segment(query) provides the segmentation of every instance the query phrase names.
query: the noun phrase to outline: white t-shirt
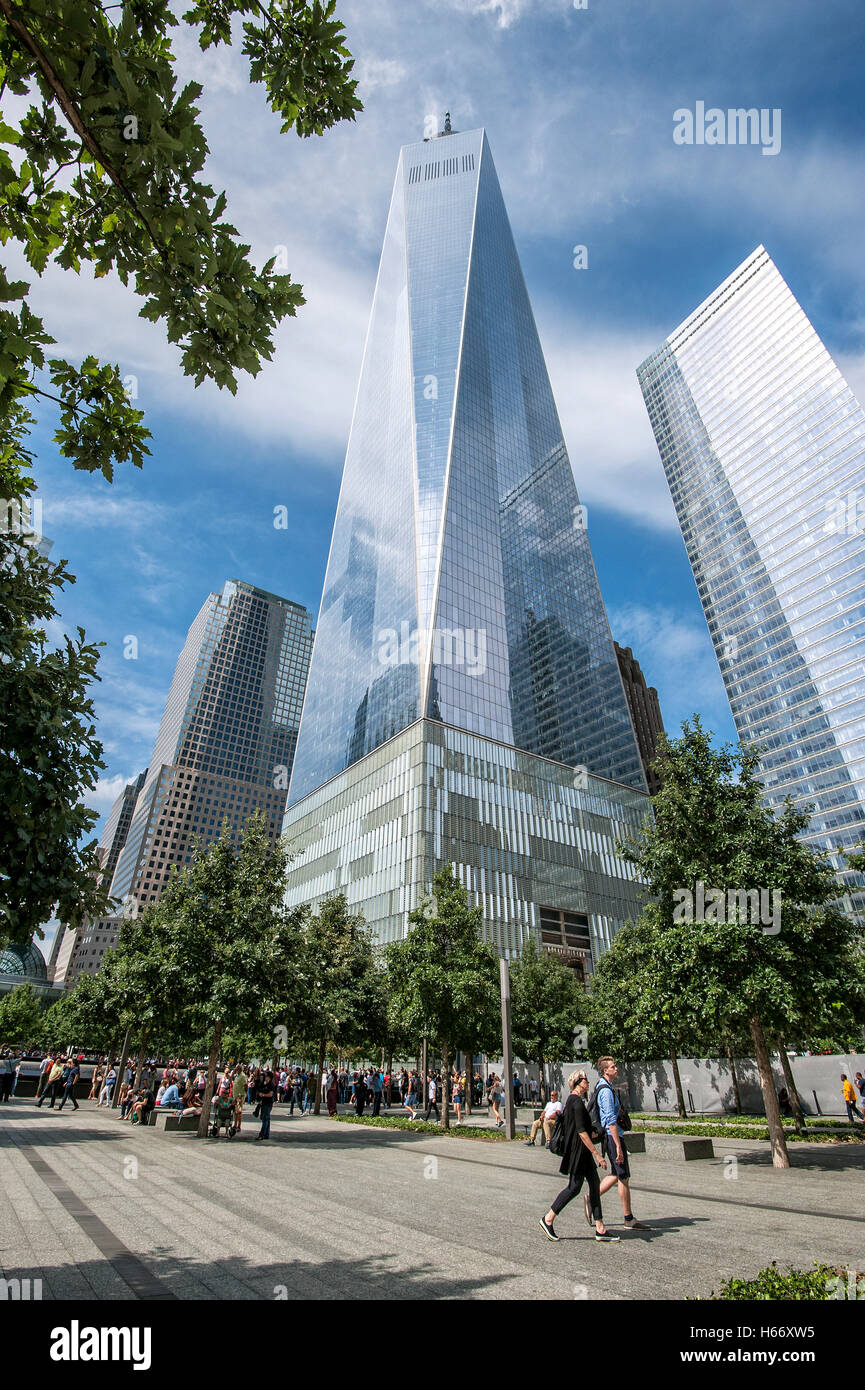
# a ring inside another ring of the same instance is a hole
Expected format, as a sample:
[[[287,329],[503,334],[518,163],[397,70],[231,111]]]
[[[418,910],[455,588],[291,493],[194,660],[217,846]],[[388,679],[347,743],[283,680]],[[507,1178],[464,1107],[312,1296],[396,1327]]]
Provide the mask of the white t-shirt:
[[[550,1101],[545,1107],[543,1118],[548,1119],[563,1111],[563,1104],[559,1101]]]

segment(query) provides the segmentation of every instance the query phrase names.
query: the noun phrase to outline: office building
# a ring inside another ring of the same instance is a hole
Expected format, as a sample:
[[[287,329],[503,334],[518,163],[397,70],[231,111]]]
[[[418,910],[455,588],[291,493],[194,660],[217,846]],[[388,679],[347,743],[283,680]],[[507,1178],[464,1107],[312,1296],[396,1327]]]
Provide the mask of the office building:
[[[402,937],[438,866],[454,862],[467,889],[484,908],[486,932],[502,952],[518,952],[530,933],[540,940],[542,914],[570,915],[595,954],[635,908],[637,886],[614,850],[616,834],[639,824],[647,804],[645,779],[571,467],[490,149],[483,130],[455,133],[447,122],[439,137],[403,147],[399,157],[344,469],[285,824],[286,832],[303,853],[289,871],[288,900],[297,903],[341,888],[385,941]]]
[[[865,829],[865,413],[766,250],[760,246],[639,366],[638,375],[741,742],[762,749],[761,770],[768,804],[780,809],[788,795],[797,808],[814,807],[805,841],[829,853],[842,881],[848,911],[863,913],[865,879],[846,870],[837,848],[861,843]]]

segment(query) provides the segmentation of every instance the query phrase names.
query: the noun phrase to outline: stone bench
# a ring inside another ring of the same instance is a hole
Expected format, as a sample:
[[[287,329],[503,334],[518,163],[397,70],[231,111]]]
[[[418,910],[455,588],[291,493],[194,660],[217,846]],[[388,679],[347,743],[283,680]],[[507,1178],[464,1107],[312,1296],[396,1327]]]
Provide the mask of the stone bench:
[[[682,1139],[683,1156],[686,1161],[702,1159],[709,1159],[714,1158],[714,1152],[713,1141],[711,1137],[689,1137]]]
[[[649,1132],[628,1132],[624,1137],[629,1154],[646,1154],[660,1158],[689,1161],[715,1158],[713,1141],[711,1137],[702,1137],[680,1136],[673,1134],[656,1134]]]
[[[150,1113],[149,1126],[169,1132],[197,1132],[199,1124],[199,1117],[195,1115],[181,1117],[176,1109],[165,1107],[167,1108],[154,1108]]]

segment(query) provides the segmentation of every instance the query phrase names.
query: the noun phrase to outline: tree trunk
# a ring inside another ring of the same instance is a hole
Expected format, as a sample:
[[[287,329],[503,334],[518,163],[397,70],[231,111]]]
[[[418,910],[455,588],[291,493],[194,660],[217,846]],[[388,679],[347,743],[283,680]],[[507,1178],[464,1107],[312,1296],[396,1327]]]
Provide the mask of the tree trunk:
[[[326,1038],[323,1037],[320,1041],[318,1065],[318,1073],[316,1085],[316,1092],[314,1106],[314,1115],[319,1116],[321,1108],[321,1101],[323,1072],[326,1050]]]
[[[449,1061],[448,1046],[445,1041],[442,1045],[442,1102],[441,1119],[442,1129],[446,1131],[450,1128],[449,1093]]]
[[[545,1106],[547,1102],[545,1076],[545,1060],[542,1055],[538,1058],[539,1072],[539,1096],[541,1105]]]
[[[738,1115],[742,1114],[741,1098],[738,1078],[731,1046],[728,1043],[728,1060],[731,1076],[734,1095],[735,1110]]]
[[[120,1061],[117,1070],[117,1077],[112,1095],[111,1108],[117,1108],[119,1104],[119,1098],[128,1056],[130,1029],[128,1026],[124,1035]]]
[[[750,1029],[760,1076],[764,1104],[771,1142],[773,1167],[784,1169],[791,1167],[782,1126],[769,1053],[759,1015],[755,1014],[750,1021]]]
[[[423,1108],[426,1107],[428,1097],[427,1092],[428,1052],[428,1043],[425,1036],[422,1041],[421,1077],[420,1097],[423,1103]]]
[[[800,1099],[795,1083],[784,1039],[779,1039],[779,1054],[786,1087],[789,1095],[794,1117],[794,1127],[797,1135],[802,1135],[805,1126],[805,1122]]]
[[[388,1059],[387,1071],[388,1081],[386,1097],[386,1106],[389,1108],[393,1101],[393,1054],[391,1050]]]
[[[679,1118],[683,1120],[687,1118],[677,1055],[671,1052],[671,1059],[677,1099],[677,1109]]]
[[[220,1018],[215,1024],[209,1054],[207,1078],[197,1134],[199,1138],[207,1136],[208,1130],[211,1106],[215,1083],[223,1026],[223,1022]]]
[[[145,1025],[143,1029],[139,1046],[139,1052],[135,1077],[134,1080],[134,1090],[137,1091],[141,1088],[141,1079],[145,1054],[145,1050],[149,1029],[149,1025]]]

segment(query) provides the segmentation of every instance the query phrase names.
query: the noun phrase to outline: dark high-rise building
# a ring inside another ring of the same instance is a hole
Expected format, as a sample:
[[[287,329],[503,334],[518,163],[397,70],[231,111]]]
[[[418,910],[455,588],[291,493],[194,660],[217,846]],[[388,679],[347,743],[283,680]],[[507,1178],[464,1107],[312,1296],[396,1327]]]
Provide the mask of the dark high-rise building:
[[[139,791],[124,845],[118,856],[110,891],[128,913],[157,900],[173,868],[189,864],[194,838],[206,845],[216,840],[225,821],[233,842],[252,813],[262,810],[274,840],[280,833],[293,761],[313,637],[310,616],[304,606],[233,579],[208,598],[192,624],[177,664],[147,774]],[[120,915],[90,922],[77,945],[75,971],[97,969],[105,950],[116,941]]]
[[[101,871],[101,879],[110,886],[120,853],[126,842],[137,800],[146,780],[147,768],[134,781],[126,786],[116,799],[105,825],[97,850]]]
[[[635,909],[637,885],[615,851],[615,838],[638,827],[647,805],[646,784],[571,467],[490,149],[483,130],[453,133],[447,124],[439,137],[402,148],[393,190],[334,527],[285,826],[301,855],[289,872],[288,901],[297,902],[342,890],[385,940],[400,938],[439,865],[451,863],[484,909],[486,931],[502,952],[518,951],[548,917],[584,933],[596,954]]]
[[[615,650],[650,794],[654,796],[660,788],[661,780],[657,772],[653,770],[652,765],[657,756],[659,738],[665,732],[656,688],[648,686],[638,661],[634,656],[631,648],[622,648],[618,643],[614,643]]]
[[[72,982],[82,970],[81,962],[88,959],[100,960],[105,948],[102,942],[116,937],[116,924],[113,917],[98,920],[109,925],[96,928],[96,919],[86,919],[77,930],[60,923],[57,929],[48,963],[49,976],[54,983]],[[146,768],[134,781],[126,785],[115,800],[105,824],[96,852],[100,867],[99,882],[110,886],[120,853],[126,841],[138,796],[145,782],[147,773]]]

